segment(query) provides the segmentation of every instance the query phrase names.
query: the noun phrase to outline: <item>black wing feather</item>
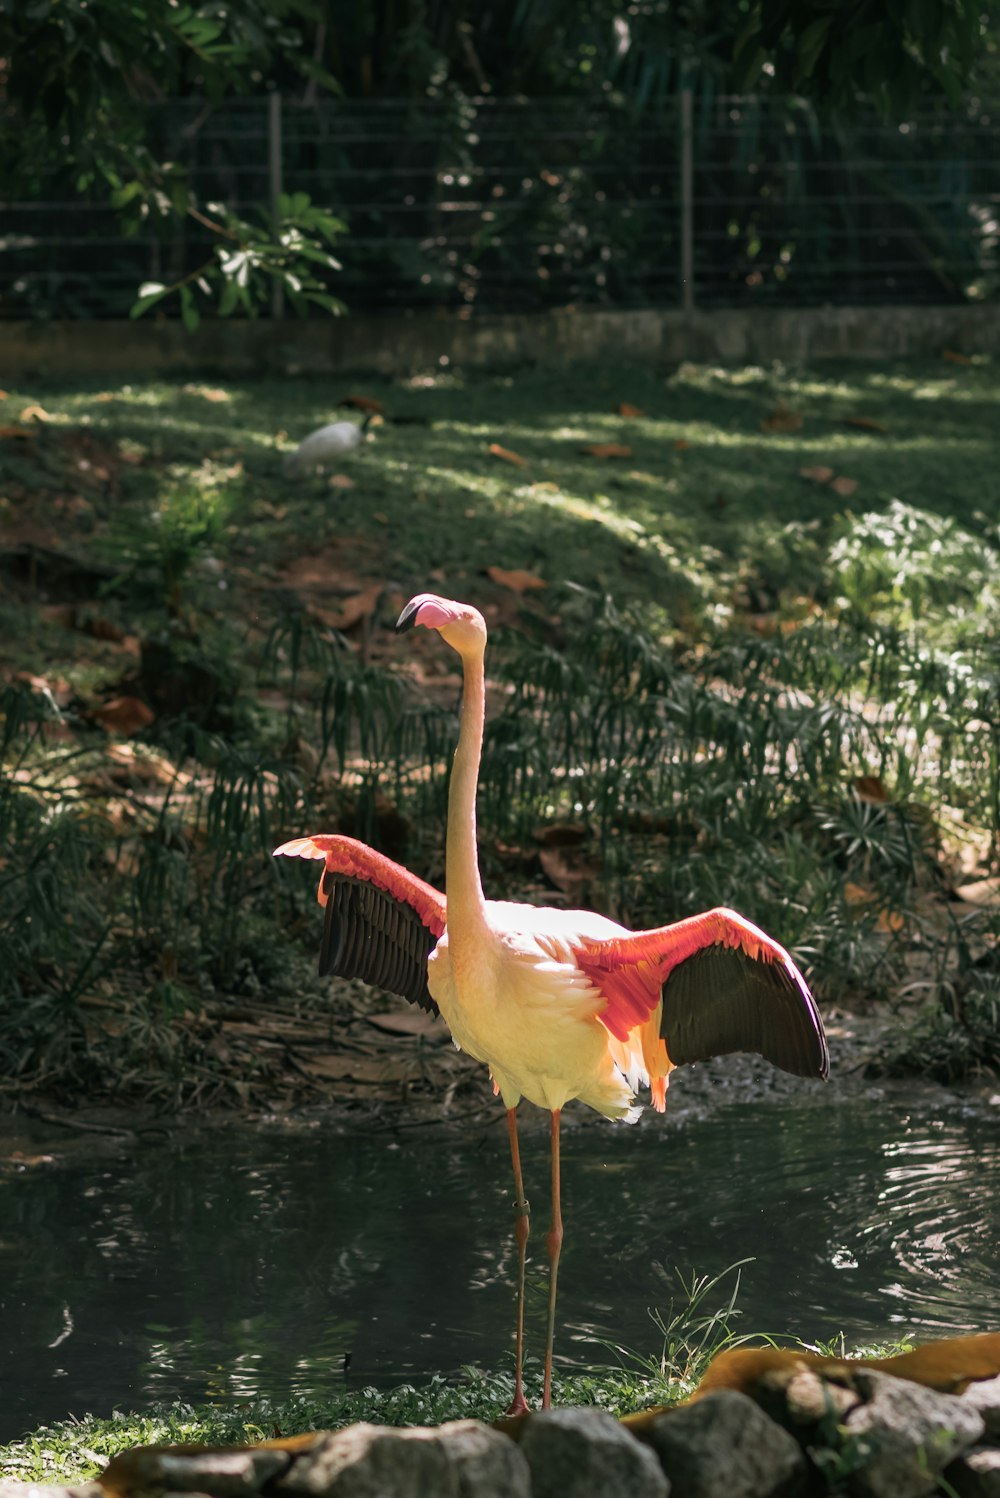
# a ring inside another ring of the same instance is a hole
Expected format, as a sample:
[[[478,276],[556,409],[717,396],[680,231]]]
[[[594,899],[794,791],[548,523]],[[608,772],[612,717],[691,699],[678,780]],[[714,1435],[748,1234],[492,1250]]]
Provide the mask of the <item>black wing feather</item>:
[[[811,995],[795,974],[779,962],[765,962],[719,943],[698,951],[673,968],[663,985],[661,1035],[674,1065],[690,1063],[737,1051],[754,1051],[780,1068],[796,1075],[824,1078],[828,1075],[829,1057],[821,1020]]]
[[[427,987],[427,961],[438,939],[424,924],[412,907],[368,881],[327,870],[322,884],[327,897],[319,967],[320,976],[355,978],[394,993],[436,1015],[440,1012]]]

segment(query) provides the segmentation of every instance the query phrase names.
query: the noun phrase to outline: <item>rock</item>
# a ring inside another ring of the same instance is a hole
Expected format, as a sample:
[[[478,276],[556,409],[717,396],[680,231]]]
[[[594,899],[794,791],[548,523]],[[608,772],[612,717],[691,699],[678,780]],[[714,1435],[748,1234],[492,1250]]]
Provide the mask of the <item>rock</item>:
[[[1000,1498],[1000,1450],[984,1447],[974,1447],[946,1468],[944,1475],[945,1483],[962,1498]]]
[[[1000,1376],[971,1383],[960,1397],[964,1403],[971,1405],[982,1416],[985,1428],[984,1433],[987,1441],[1000,1441]]]
[[[437,1428],[436,1433],[457,1473],[459,1498],[532,1498],[529,1464],[518,1445],[501,1433],[478,1421],[469,1419],[450,1422]]]
[[[735,1391],[720,1390],[660,1416],[644,1427],[643,1436],[656,1452],[673,1489],[684,1498],[762,1498],[793,1493],[805,1478],[806,1462],[802,1450],[790,1434],[766,1416],[751,1398]]]
[[[194,1445],[187,1447],[179,1445],[131,1449],[114,1458],[102,1474],[99,1492],[144,1492],[149,1491],[210,1494],[215,1498],[248,1498],[289,1468],[292,1458],[287,1451],[268,1447],[203,1449]]]
[[[0,1498],[109,1498],[105,1490],[97,1481],[83,1483],[70,1486],[29,1483],[17,1481],[0,1481]]]
[[[362,1422],[336,1432],[325,1433],[308,1449],[297,1456],[288,1472],[274,1485],[277,1491],[313,1495],[334,1495],[338,1498],[437,1498],[460,1498],[457,1471],[434,1430],[421,1428],[399,1429]]]
[[[825,1420],[839,1421],[861,1402],[860,1394],[817,1369],[804,1366],[779,1380],[769,1374],[762,1377],[756,1397],[765,1411],[791,1429],[815,1425]]]
[[[568,1408],[538,1412],[525,1422],[519,1445],[530,1469],[532,1498],[618,1498],[627,1493],[632,1498],[667,1498],[670,1486],[653,1452],[636,1440],[607,1412],[593,1408]]]
[[[932,1493],[945,1466],[982,1436],[984,1419],[964,1398],[940,1392],[869,1369],[857,1370],[856,1385],[866,1402],[847,1414],[843,1427],[852,1448],[844,1447],[840,1455],[854,1468],[848,1478],[849,1491],[861,1498],[915,1498]]]
[[[505,1436],[474,1420],[460,1420],[436,1428],[396,1428],[360,1423],[338,1432],[322,1433],[314,1444],[296,1456],[290,1469],[273,1487],[287,1494],[327,1495],[331,1498],[531,1498],[528,1463],[516,1445]]]

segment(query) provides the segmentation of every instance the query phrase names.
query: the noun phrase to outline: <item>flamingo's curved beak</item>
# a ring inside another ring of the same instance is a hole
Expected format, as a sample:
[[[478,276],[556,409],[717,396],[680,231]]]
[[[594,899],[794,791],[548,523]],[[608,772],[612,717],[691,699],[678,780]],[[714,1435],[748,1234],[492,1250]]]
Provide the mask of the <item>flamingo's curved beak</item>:
[[[396,632],[401,632],[417,624],[438,629],[459,619],[462,606],[433,594],[425,593],[416,596],[406,604],[400,614],[395,626]]]

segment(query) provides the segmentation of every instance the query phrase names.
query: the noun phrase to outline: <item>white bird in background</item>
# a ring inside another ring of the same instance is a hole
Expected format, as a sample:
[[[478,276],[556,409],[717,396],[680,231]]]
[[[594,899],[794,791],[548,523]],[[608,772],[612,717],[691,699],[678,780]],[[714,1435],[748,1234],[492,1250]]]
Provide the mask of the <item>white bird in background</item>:
[[[401,612],[397,631],[419,624],[436,631],[462,659],[464,688],[459,734],[449,789],[445,894],[363,843],[335,833],[294,839],[275,850],[281,855],[324,860],[319,896],[327,911],[319,971],[369,982],[443,1015],[458,1046],[487,1065],[505,1105],[514,1173],[518,1270],[514,1414],[527,1408],[521,1385],[528,1211],[521,1171],[515,1112],[522,1096],[551,1112],[552,1222],[547,1242],[551,1268],[542,1406],[550,1404],[557,1275],[563,1232],[560,1205],[560,1113],[573,1097],[611,1118],[635,1118],[634,1093],[641,1083],[650,1087],[655,1108],[663,1110],[668,1076],[674,1066],[740,1050],[756,1051],[790,1073],[820,1078],[827,1076],[828,1057],[822,1019],[794,961],[778,943],[735,911],[719,908],[655,929],[633,933],[600,914],[486,900],[479,875],[475,798],[484,731],[486,625],[472,606],[426,593],[414,597]]]
[[[374,413],[368,413],[360,425],[348,420],[334,422],[317,429],[304,438],[293,453],[287,455],[283,461],[283,471],[287,476],[319,469],[358,448],[367,438],[369,426],[375,418]]]

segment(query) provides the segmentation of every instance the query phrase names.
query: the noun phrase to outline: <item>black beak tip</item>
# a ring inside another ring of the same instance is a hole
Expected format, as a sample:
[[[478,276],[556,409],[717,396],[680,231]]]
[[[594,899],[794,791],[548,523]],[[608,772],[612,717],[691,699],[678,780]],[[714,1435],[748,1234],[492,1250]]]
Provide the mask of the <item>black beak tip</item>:
[[[395,626],[395,632],[400,633],[414,626],[419,608],[419,601],[412,600],[402,609]]]

